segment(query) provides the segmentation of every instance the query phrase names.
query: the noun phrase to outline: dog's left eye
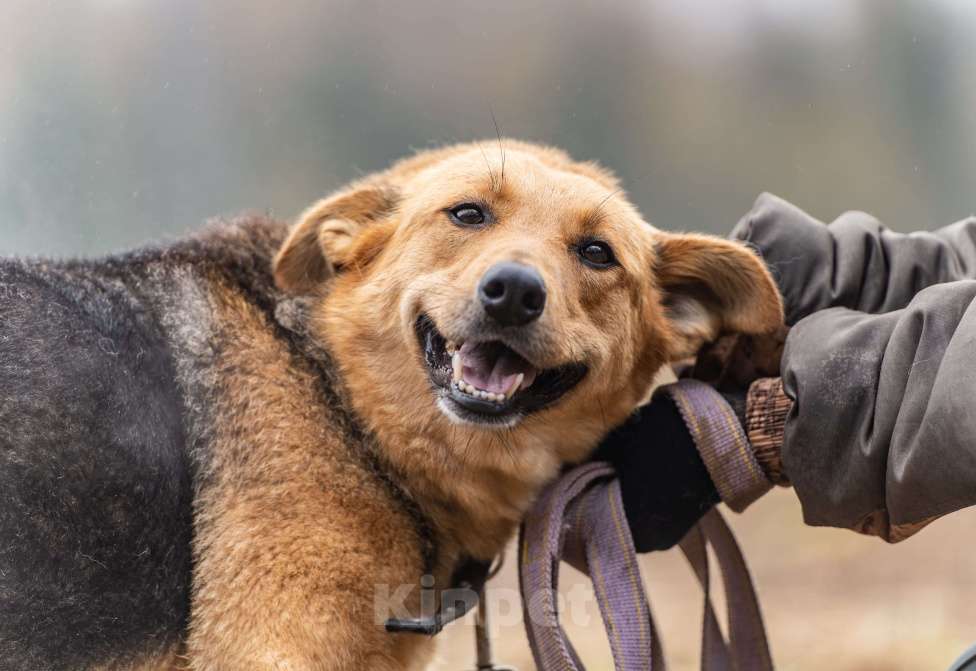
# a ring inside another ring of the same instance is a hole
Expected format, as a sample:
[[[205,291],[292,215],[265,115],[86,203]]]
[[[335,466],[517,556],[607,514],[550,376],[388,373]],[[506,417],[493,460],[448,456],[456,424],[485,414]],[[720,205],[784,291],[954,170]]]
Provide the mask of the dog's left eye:
[[[612,249],[607,243],[600,241],[588,241],[579,246],[578,252],[583,261],[589,265],[600,268],[607,267],[615,263],[615,258]]]
[[[455,223],[466,226],[475,226],[483,224],[486,219],[485,215],[482,209],[476,204],[466,203],[457,206],[449,210],[450,216]]]

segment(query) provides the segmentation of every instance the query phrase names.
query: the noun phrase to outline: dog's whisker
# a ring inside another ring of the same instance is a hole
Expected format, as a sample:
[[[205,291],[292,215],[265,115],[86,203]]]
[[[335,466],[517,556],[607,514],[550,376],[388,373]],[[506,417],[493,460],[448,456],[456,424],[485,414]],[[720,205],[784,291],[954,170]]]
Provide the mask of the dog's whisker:
[[[488,171],[491,184],[491,189],[494,193],[498,191],[498,185],[494,174],[487,156],[481,143],[478,143],[478,147],[483,157]]]
[[[500,170],[500,184],[504,186],[506,154],[502,142],[502,138],[498,122],[491,106],[489,104],[489,110],[495,129],[499,148],[501,165]]]

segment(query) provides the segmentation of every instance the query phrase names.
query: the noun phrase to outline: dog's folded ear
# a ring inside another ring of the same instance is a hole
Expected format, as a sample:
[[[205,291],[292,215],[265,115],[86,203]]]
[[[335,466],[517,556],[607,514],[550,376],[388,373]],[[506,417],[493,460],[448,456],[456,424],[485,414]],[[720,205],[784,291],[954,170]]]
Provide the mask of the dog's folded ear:
[[[294,294],[311,293],[337,272],[352,264],[364,264],[379,250],[380,244],[363,245],[362,235],[372,224],[385,217],[395,209],[398,200],[395,189],[382,185],[362,183],[339,192],[314,204],[303,213],[275,257],[273,267],[275,282],[279,289]]]
[[[704,344],[727,332],[763,334],[775,331],[783,323],[783,308],[780,293],[766,266],[752,250],[740,243],[700,234],[673,234],[660,232],[656,242],[657,262],[655,275],[663,295],[662,302],[676,335],[672,353],[673,360],[692,355]]]

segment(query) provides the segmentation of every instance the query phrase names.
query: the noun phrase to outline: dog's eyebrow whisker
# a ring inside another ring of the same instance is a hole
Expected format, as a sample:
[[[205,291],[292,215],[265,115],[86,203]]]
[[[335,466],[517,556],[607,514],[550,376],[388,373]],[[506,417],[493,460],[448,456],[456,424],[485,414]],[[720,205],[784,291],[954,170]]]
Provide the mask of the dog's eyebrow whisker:
[[[485,161],[486,165],[489,175],[491,183],[491,189],[493,192],[497,192],[499,187],[497,183],[496,178],[493,172],[489,161],[482,145],[479,142],[478,145],[479,149]]]
[[[502,138],[498,122],[491,106],[489,106],[489,110],[497,136],[501,162],[500,174],[501,178],[500,181],[502,185],[504,184],[505,174],[505,168],[506,156],[502,141]]]
[[[600,223],[604,214],[602,211],[603,206],[613,197],[625,192],[626,186],[619,186],[602,199],[587,218],[585,223],[595,225]],[[653,168],[643,173],[636,178],[629,180],[633,184],[638,184],[655,172],[656,168]]]
[[[601,200],[595,209],[595,215],[602,215],[602,208],[615,196],[623,192],[625,190],[621,187],[614,190]]]
[[[583,221],[582,226],[585,233],[590,233],[594,229],[598,227],[606,215],[603,208],[613,197],[623,192],[625,188],[621,187],[611,192],[602,199],[587,215]]]

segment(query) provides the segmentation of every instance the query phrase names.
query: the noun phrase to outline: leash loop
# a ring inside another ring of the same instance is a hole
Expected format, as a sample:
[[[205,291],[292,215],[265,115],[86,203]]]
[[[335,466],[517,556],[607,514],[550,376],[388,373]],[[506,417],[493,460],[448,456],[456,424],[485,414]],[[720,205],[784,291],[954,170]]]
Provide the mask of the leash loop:
[[[519,546],[519,578],[522,594],[525,625],[534,660],[540,671],[586,671],[560,623],[558,608],[558,579],[560,562],[565,560],[591,578],[610,644],[616,671],[663,671],[666,667],[661,642],[657,634],[640,574],[635,550],[624,514],[619,485],[612,467],[604,463],[589,463],[575,468],[545,490],[522,524]],[[679,544],[704,592],[701,671],[772,671],[773,666],[755,590],[742,554],[731,532],[717,510],[711,510]],[[722,578],[728,606],[729,640],[722,635],[710,598],[708,547],[714,552]]]

